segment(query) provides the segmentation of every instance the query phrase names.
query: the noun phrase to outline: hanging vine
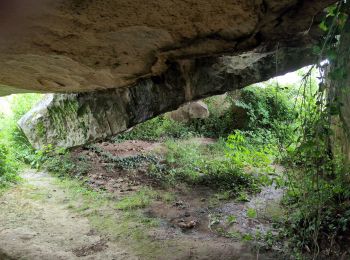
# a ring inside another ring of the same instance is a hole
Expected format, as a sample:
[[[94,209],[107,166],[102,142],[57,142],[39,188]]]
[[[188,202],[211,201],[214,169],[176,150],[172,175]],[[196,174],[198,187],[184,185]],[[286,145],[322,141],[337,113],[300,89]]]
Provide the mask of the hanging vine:
[[[291,239],[294,249],[310,253],[315,260],[321,252],[324,255],[337,255],[342,251],[340,240],[349,231],[350,223],[350,193],[348,189],[349,182],[346,178],[347,174],[345,153],[339,153],[335,134],[337,127],[336,123],[341,122],[343,104],[341,98],[345,84],[350,82],[346,82],[347,66],[349,56],[349,47],[343,48],[342,41],[347,40],[347,34],[350,29],[350,22],[348,18],[349,2],[341,1],[327,9],[326,17],[320,25],[325,35],[320,45],[314,47],[314,51],[318,58],[317,64],[311,67],[304,75],[297,99],[300,106],[298,117],[298,124],[299,138],[297,147],[292,153],[290,164],[292,170],[288,174],[288,179],[289,192],[287,198],[290,213],[285,224],[285,235]],[[318,81],[318,88],[313,88],[312,75],[315,70],[319,72]]]

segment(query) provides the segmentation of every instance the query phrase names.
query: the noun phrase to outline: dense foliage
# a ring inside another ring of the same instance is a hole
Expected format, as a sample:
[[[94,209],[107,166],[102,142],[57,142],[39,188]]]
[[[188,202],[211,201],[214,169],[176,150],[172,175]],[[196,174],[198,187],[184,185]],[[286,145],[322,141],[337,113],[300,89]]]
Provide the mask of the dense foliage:
[[[0,114],[0,188],[3,188],[19,180],[18,174],[17,173],[22,163],[30,163],[35,152],[17,125],[17,122],[21,116],[31,108],[41,97],[41,95],[35,94],[27,94],[23,95],[15,95],[8,98],[11,107],[12,113],[8,115]]]
[[[338,147],[339,142],[335,133],[343,128],[341,124],[340,108],[344,105],[339,100],[339,95],[343,90],[336,88],[344,88],[344,79],[349,72],[345,71],[348,62],[343,60],[344,53],[340,49],[344,28],[348,23],[348,30],[350,25],[347,17],[349,12],[349,3],[341,1],[335,5],[327,9],[327,16],[319,27],[327,33],[324,39],[314,50],[320,61],[315,67],[320,70],[318,85],[313,81],[310,73],[305,73],[303,83],[300,89],[300,105],[298,121],[299,138],[295,145],[295,149],[291,150],[287,158],[289,168],[288,175],[288,192],[285,198],[285,205],[288,209],[288,216],[284,224],[284,235],[291,240],[290,247],[299,252],[309,253],[314,259],[321,255],[330,257],[336,256],[340,257],[346,249],[341,246],[346,242],[350,226],[350,215],[349,170],[346,166],[342,149]],[[321,62],[325,57],[329,58],[327,63]],[[345,47],[347,53],[348,42]]]

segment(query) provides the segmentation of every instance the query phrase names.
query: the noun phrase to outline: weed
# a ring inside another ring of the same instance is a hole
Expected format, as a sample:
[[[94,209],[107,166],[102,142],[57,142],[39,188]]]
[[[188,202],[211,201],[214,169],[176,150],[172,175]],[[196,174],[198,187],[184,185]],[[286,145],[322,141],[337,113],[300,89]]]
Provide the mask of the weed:
[[[226,237],[231,238],[236,240],[240,240],[242,237],[241,233],[234,231],[230,231],[232,232],[225,232],[223,235]]]
[[[217,193],[214,195],[219,201],[224,200],[229,200],[231,198],[231,194],[230,191],[223,191],[219,193]]]
[[[220,223],[221,215],[217,214],[209,214],[208,219],[209,217],[209,221],[208,228],[211,230],[213,226],[218,225]]]
[[[235,131],[235,133],[229,136],[227,142],[228,149],[227,156],[238,166],[242,168],[249,166],[250,167],[263,168],[265,172],[272,172],[272,168],[270,167],[277,153],[277,147],[273,146],[272,143],[273,138],[266,136],[270,132],[262,131],[253,133],[249,132]],[[271,140],[267,144],[265,141],[259,142],[258,139],[265,140],[268,138]]]
[[[257,217],[257,213],[255,209],[251,208],[248,208],[247,210],[247,214],[246,212],[248,218],[256,218]]]
[[[241,237],[242,241],[250,241],[254,240],[254,236],[252,234],[246,233],[248,234],[243,234]]]
[[[232,224],[237,222],[237,217],[233,215],[229,215],[227,218],[227,222],[228,224]]]
[[[154,155],[148,154],[150,155],[145,155],[141,154],[134,156],[124,157],[122,158],[115,156],[99,147],[96,145],[91,145],[87,147],[93,151],[100,155],[104,160],[107,163],[113,163],[115,168],[116,167],[122,169],[128,170],[137,168],[146,163],[156,163],[159,159]]]
[[[237,197],[236,200],[236,201],[241,202],[247,202],[249,201],[249,197],[247,193],[243,191],[241,192],[239,192]]]
[[[116,208],[122,210],[128,210],[132,209],[143,208],[150,205],[152,201],[158,197],[158,193],[154,191],[149,189],[144,188],[129,196],[126,196],[116,203]]]
[[[207,147],[198,143],[180,142],[170,141],[166,143],[168,150],[166,157],[166,161],[167,165],[165,171],[164,169],[165,175],[175,179],[184,181],[190,184],[198,184],[205,185],[222,190],[225,197],[227,198],[235,195],[243,189],[248,189],[252,191],[258,190],[259,185],[259,180],[252,175],[245,172],[227,159],[224,153],[225,148],[225,143],[220,143],[220,149],[216,143],[216,145]]]

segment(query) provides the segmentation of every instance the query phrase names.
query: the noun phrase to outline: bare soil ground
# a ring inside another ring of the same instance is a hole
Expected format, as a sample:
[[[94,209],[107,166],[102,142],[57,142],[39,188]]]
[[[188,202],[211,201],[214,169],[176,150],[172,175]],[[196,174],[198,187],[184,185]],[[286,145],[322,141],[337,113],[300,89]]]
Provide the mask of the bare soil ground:
[[[155,142],[150,142],[139,140],[128,140],[121,143],[116,143],[104,142],[97,144],[99,147],[109,152],[115,156],[121,157],[121,158],[135,155],[140,154],[151,151],[155,149],[161,145],[161,143]]]
[[[0,197],[0,259],[140,259],[279,259],[278,255],[251,247],[251,243],[243,242],[241,237],[235,235],[239,233],[251,235],[261,232],[273,231],[269,219],[279,213],[278,202],[283,192],[267,186],[260,195],[250,197],[250,202],[239,202],[232,200],[222,200],[213,189],[202,186],[193,187],[183,184],[165,190],[147,174],[147,167],[143,165],[130,170],[110,168],[98,154],[85,149],[77,149],[74,154],[75,158],[82,157],[93,165],[87,174],[90,186],[96,189],[102,189],[113,195],[116,200],[132,194],[146,186],[150,186],[158,191],[171,193],[173,197],[172,201],[155,200],[141,212],[144,216],[158,220],[159,225],[144,231],[147,237],[146,246],[157,244],[157,249],[150,255],[134,249],[130,244],[141,242],[130,238],[128,246],[125,242],[119,242],[104,233],[96,231],[90,220],[82,214],[71,210],[65,190],[55,184],[55,178],[45,173],[38,173],[27,169],[22,175],[24,182]],[[99,143],[99,147],[120,158],[139,155],[160,148],[161,144],[141,141],[129,141],[122,143]],[[253,208],[258,215],[254,218],[249,218],[246,212]],[[216,141],[206,139],[201,142],[205,145]],[[108,214],[101,209],[99,215]],[[117,211],[113,214],[123,214]]]
[[[67,200],[65,192],[54,184],[54,178],[46,173],[39,173],[32,170],[26,170],[22,175],[25,182],[3,195],[0,199],[1,210],[0,211],[0,259],[45,259],[49,260],[66,259],[137,259],[130,252],[126,252],[122,246],[110,241],[105,237],[98,234],[94,231],[87,218],[72,212],[67,207]]]

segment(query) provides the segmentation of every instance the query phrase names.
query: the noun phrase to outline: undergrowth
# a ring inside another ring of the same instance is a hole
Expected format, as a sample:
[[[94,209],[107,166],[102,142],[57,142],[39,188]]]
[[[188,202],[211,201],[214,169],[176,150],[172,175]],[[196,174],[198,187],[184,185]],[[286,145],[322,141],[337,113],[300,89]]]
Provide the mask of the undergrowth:
[[[166,141],[167,152],[164,163],[151,164],[149,168],[149,174],[166,184],[171,185],[175,185],[179,182],[185,182],[191,185],[203,185],[223,191],[228,191],[231,197],[237,197],[242,191],[255,192],[259,190],[261,186],[265,184],[266,179],[256,172],[249,172],[233,162],[231,158],[225,155],[230,151],[229,150],[223,138],[216,143],[205,145],[195,141]]]
[[[22,167],[23,163],[27,163],[30,161],[30,157],[34,154],[34,150],[29,143],[17,125],[17,121],[41,98],[41,95],[35,94],[26,94],[24,95],[15,95],[8,98],[12,113],[8,115],[3,113],[0,110],[0,189],[4,189],[10,185],[15,183],[20,180],[18,173],[19,169]]]
[[[343,104],[340,99],[347,89],[345,87],[348,82],[344,82],[349,72],[346,71],[348,59],[344,60],[344,55],[347,55],[348,43],[345,44],[346,53],[341,53],[342,40],[345,32],[344,42],[348,37],[350,23],[348,16],[350,7],[348,2],[339,1],[336,5],[328,8],[326,17],[320,26],[326,35],[320,45],[314,48],[315,54],[319,56],[319,63],[313,67],[319,70],[318,82],[316,82],[312,69],[305,73],[303,82],[299,91],[298,101],[300,108],[297,120],[299,125],[298,129],[299,137],[293,149],[288,150],[286,161],[289,167],[287,193],[284,199],[284,204],[288,211],[288,215],[282,225],[283,235],[290,240],[289,247],[296,255],[316,259],[320,257],[335,258],[347,255],[347,248],[343,246],[347,241],[350,225],[350,214],[349,171],[344,152],[340,147],[344,146],[345,138],[338,140],[336,133],[343,129],[341,110]],[[327,62],[321,62],[327,57]]]

